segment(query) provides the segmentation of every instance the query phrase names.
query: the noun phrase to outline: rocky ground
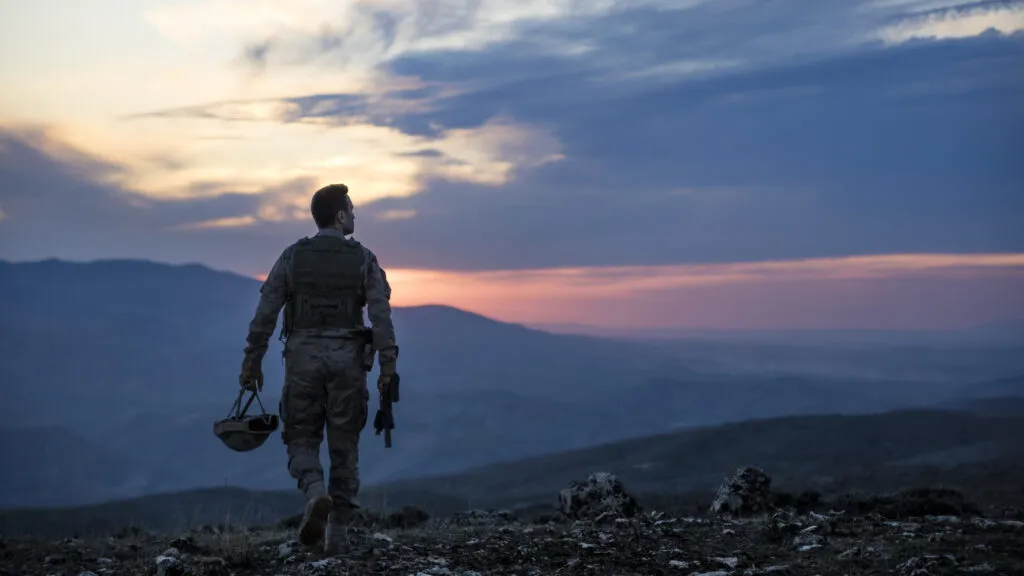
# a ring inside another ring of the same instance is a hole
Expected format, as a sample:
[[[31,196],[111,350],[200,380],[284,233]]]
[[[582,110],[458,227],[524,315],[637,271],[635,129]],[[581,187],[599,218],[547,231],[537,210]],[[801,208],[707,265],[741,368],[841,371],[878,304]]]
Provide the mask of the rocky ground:
[[[953,491],[919,490],[883,497],[850,496],[823,500],[813,493],[790,497],[768,494],[768,486],[746,470],[729,477],[708,513],[697,517],[641,510],[613,477],[599,474],[560,493],[558,509],[526,513],[474,511],[442,519],[429,519],[420,511],[408,509],[381,518],[366,514],[353,532],[354,552],[333,558],[300,547],[295,540],[294,520],[266,529],[201,528],[176,537],[130,530],[99,541],[69,540],[49,542],[14,539],[0,539],[0,575],[83,576],[144,575],[395,575],[757,575],[895,574],[905,576],[960,574],[1024,575],[1024,513],[1009,510],[982,514]]]

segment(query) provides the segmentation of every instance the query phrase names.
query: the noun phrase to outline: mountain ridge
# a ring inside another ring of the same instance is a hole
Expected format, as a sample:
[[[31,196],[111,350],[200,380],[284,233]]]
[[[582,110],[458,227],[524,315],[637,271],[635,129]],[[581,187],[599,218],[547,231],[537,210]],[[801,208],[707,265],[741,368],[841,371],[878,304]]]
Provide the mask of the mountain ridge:
[[[396,408],[395,447],[385,452],[379,438],[365,432],[360,444],[363,479],[370,484],[461,470],[482,464],[568,450],[599,443],[724,422],[816,412],[869,413],[964,396],[964,384],[1024,375],[1024,360],[1012,350],[854,350],[851,356],[827,358],[822,350],[659,344],[548,333],[442,305],[393,309],[400,350],[399,369],[404,381],[402,402]],[[104,498],[229,483],[256,490],[291,486],[284,467],[284,449],[277,436],[249,459],[227,452],[209,431],[213,421],[225,416],[235,395],[246,329],[259,296],[257,280],[200,266],[119,260],[104,264],[68,263],[56,259],[34,264],[0,264],[0,411],[9,427],[61,426],[91,445],[115,452],[116,468],[138,472],[119,494],[109,494],[110,481],[86,477],[64,490],[32,492],[30,481],[0,486],[0,504],[82,504]],[[0,460],[0,467],[35,470],[40,485],[60,485],[54,462],[89,450],[69,435],[53,435],[47,453]],[[283,377],[280,342],[273,338],[264,363],[264,405],[275,411]],[[1016,379],[987,386],[992,393],[1017,390]],[[866,380],[854,372],[872,372]]]
[[[184,262],[178,263],[147,259],[119,258],[99,259],[78,261],[54,258],[25,261],[15,261],[0,259],[0,272],[3,266],[42,269],[47,266],[46,271],[75,268],[81,270],[110,268],[120,271],[144,268],[148,271],[199,271],[215,277],[228,277],[234,280],[251,283],[258,291],[261,279],[230,270],[214,268],[199,262]],[[547,332],[518,323],[499,320],[485,315],[447,304],[429,303],[406,306],[393,306],[393,309],[416,311],[423,313],[435,313],[441,311],[453,311],[465,316],[489,321],[495,323],[521,327],[527,330],[542,332]]]

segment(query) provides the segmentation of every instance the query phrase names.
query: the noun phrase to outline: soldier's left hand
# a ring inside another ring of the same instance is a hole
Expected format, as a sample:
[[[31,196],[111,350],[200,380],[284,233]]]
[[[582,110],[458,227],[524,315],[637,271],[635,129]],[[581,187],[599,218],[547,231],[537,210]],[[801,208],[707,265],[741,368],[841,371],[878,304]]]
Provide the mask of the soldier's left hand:
[[[261,367],[257,365],[258,366],[243,368],[243,369],[239,377],[239,383],[242,388],[251,391],[262,391],[263,383],[263,376]]]

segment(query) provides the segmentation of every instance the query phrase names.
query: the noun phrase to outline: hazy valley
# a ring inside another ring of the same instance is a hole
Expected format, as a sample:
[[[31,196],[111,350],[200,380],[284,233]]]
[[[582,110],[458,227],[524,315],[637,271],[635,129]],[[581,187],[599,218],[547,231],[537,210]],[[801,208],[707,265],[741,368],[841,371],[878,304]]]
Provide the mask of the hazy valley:
[[[391,451],[368,427],[361,444],[364,486],[454,472],[481,465],[582,448],[624,439],[750,419],[803,414],[865,414],[917,406],[949,406],[971,398],[1024,396],[1024,348],[1019,341],[957,340],[955,344],[788,343],[748,341],[614,339],[547,333],[440,306],[395,309],[395,321],[402,351],[403,400],[396,408],[398,426]],[[253,454],[230,453],[211,434],[212,421],[226,414],[237,389],[236,379],[246,329],[258,296],[258,281],[201,267],[126,261],[81,264],[49,261],[0,265],[0,373],[4,417],[2,506],[77,505],[168,491],[225,486],[262,490],[291,488],[279,435]],[[264,362],[267,409],[275,410],[283,371],[276,339]],[[708,474],[720,476],[724,462],[708,462]],[[516,473],[514,482],[530,484]]]

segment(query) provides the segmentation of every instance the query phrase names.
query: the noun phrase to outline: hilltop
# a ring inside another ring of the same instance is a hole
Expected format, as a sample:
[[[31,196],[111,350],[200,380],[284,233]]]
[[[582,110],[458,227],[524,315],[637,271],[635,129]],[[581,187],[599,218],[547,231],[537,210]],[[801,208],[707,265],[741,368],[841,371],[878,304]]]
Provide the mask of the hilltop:
[[[305,576],[408,574],[419,576],[465,576],[537,574],[622,575],[674,574],[732,576],[895,573],[900,575],[1019,574],[1024,568],[1024,513],[1014,509],[986,515],[957,491],[946,489],[913,489],[890,494],[823,499],[810,492],[788,501],[771,492],[771,479],[757,468],[745,467],[724,479],[712,507],[687,515],[639,506],[625,487],[612,475],[600,473],[571,484],[559,494],[560,507],[545,512],[476,510],[432,519],[424,511],[409,507],[392,514],[364,513],[349,531],[350,548],[341,554],[331,555],[297,544],[294,520],[271,526],[204,526],[179,534],[155,533],[131,527],[105,539],[77,538],[54,541],[20,538],[0,540],[0,550],[5,560],[1,573],[79,574],[126,573],[166,576],[276,575]]]

